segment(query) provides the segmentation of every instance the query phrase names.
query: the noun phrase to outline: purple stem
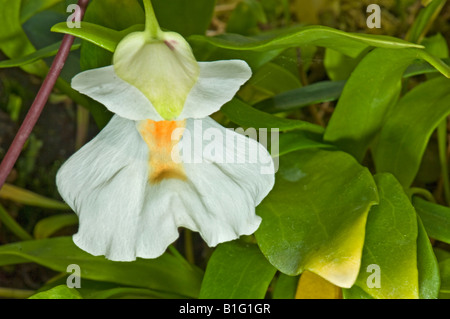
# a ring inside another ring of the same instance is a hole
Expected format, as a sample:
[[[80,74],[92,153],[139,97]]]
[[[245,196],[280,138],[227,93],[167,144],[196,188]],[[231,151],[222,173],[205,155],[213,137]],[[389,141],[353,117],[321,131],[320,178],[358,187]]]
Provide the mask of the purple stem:
[[[14,166],[18,158],[25,143],[37,122],[59,76],[67,58],[74,40],[74,36],[65,34],[62,43],[46,77],[20,128],[0,165],[0,189],[1,189]],[[78,18],[82,19],[89,0],[79,0],[77,5],[81,8]]]

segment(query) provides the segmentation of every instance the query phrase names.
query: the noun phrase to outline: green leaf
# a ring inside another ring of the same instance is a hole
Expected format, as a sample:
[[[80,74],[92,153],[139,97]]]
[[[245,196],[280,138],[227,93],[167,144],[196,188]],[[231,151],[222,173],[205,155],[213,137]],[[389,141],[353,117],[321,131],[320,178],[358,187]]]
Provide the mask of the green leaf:
[[[278,147],[279,153],[273,152],[273,146],[271,156],[281,156],[291,152],[306,149],[318,148],[327,149],[337,149],[332,145],[326,144],[322,141],[322,137],[320,135],[312,134],[308,132],[298,131],[291,132],[286,132],[279,135]]]
[[[431,244],[422,222],[419,216],[417,216],[418,229],[417,246],[417,256],[418,258],[417,263],[419,279],[419,297],[422,299],[435,299],[439,297],[440,281],[439,266]]]
[[[208,263],[202,284],[199,298],[204,299],[212,298],[217,299],[264,299],[268,287],[277,270],[268,262],[255,244],[248,244],[236,241],[220,244],[214,251]]]
[[[28,55],[8,60],[0,61],[0,68],[6,68],[22,66],[28,64],[32,63],[45,58],[55,56],[61,44],[61,41],[44,48],[38,50]],[[72,45],[71,50],[75,50],[79,49],[81,44],[78,40]]]
[[[226,104],[221,108],[221,112],[225,114],[231,121],[245,128],[251,127],[258,128],[279,129],[280,131],[293,130],[301,130],[319,134],[323,132],[323,127],[304,121],[281,118],[258,110],[243,102],[236,98],[235,98]]]
[[[63,1],[64,0],[22,0],[22,3],[20,15],[20,19],[21,23],[25,22],[33,16],[38,13],[48,9]]]
[[[165,0],[153,0],[152,2],[156,16],[161,27],[171,31],[177,32],[185,37],[187,37],[193,34],[205,34],[210,24],[212,17],[216,1],[214,0],[198,0],[194,1],[190,0],[173,0],[169,1]]]
[[[358,286],[355,285],[349,289],[342,289],[343,297],[343,299],[375,299]]]
[[[78,224],[78,219],[77,215],[73,213],[63,214],[56,215],[41,219],[38,221],[34,228],[34,237],[37,239],[43,239],[48,238],[58,231],[65,227],[76,225]]]
[[[430,37],[425,38],[422,42],[422,45],[424,45],[426,51],[435,56],[442,59],[450,57],[449,56],[449,50],[446,39],[443,37],[441,33],[438,33]]]
[[[198,61],[208,61],[225,60],[240,59],[246,61],[252,70],[256,70],[276,57],[282,53],[285,49],[279,49],[264,51],[241,51],[229,49],[221,48],[214,45],[208,42],[204,41],[192,41],[190,37],[187,39],[192,48],[194,55]]]
[[[132,30],[125,31],[121,32],[95,24],[81,21],[81,28],[69,28],[66,22],[62,22],[55,25],[51,28],[51,32],[56,32],[68,34],[78,37],[82,39],[93,43],[111,52],[114,52],[117,45],[126,34],[132,32]]]
[[[395,104],[400,93],[402,76],[407,67],[416,59],[424,59],[446,75],[450,77],[450,68],[440,60],[432,56],[423,50],[413,48],[400,50],[376,48],[363,59],[352,74],[346,84],[324,135],[324,140],[335,144],[343,150],[351,154],[360,161],[378,133],[391,106]]]
[[[309,105],[337,100],[340,96],[345,85],[345,81],[321,81],[323,82],[318,82],[299,88],[291,90],[278,94],[273,97],[260,102],[254,105],[255,108],[268,113],[277,113],[295,110]]]
[[[179,299],[184,297],[182,296],[149,289],[132,287],[125,287],[119,284],[97,281],[91,280],[83,278],[81,282],[81,287],[75,289],[83,299],[154,299]],[[58,286],[62,285],[67,286],[67,281],[69,274],[64,276],[60,276],[49,281],[37,291],[37,293],[46,292]]]
[[[367,219],[366,234],[361,264],[361,271],[355,284],[375,298],[384,299],[410,299],[419,297],[419,283],[417,265],[417,239],[418,233],[416,213],[401,185],[391,174],[385,173],[375,175],[375,180],[377,184],[380,198],[379,205],[372,207]],[[375,265],[379,267],[380,287],[368,287],[376,273],[369,269],[369,265]]]
[[[70,207],[64,203],[53,199],[50,199],[32,192],[10,184],[4,184],[0,191],[0,198],[9,200],[26,205],[58,210],[70,210]]]
[[[294,299],[296,294],[299,278],[299,276],[289,276],[282,273],[279,273],[278,277],[276,280],[273,291],[272,298],[273,299]]]
[[[12,59],[26,56],[35,52],[35,49],[27,37],[22,27],[20,19],[20,13],[22,1],[20,0],[13,1],[7,0],[0,0],[0,21],[2,21],[2,26],[0,29],[0,49],[8,58]],[[48,69],[46,65],[43,61],[37,61],[33,63],[20,66],[23,70],[29,73],[40,76],[44,76]]]
[[[353,58],[345,55],[337,51],[327,48],[325,52],[325,56],[323,61],[325,69],[329,78],[334,81],[340,81],[347,80],[353,71],[366,53],[367,50],[364,50],[358,54],[358,56]]]
[[[301,87],[300,80],[287,70],[279,65],[269,62],[260,68],[253,74],[251,78],[240,90],[238,94],[243,100],[252,105],[265,99],[270,98],[284,91],[295,89]]]
[[[257,208],[257,214],[262,217],[262,222],[255,234],[261,250],[271,263],[282,272],[289,275],[297,275],[306,270],[310,270],[336,285],[347,288],[352,286],[358,274],[365,231],[366,218],[370,207],[378,201],[376,186],[370,173],[366,168],[361,166],[349,155],[343,152],[311,149],[286,154],[280,158],[280,167],[276,175],[276,181],[273,189]]]
[[[191,42],[207,42],[218,47],[235,50],[244,50],[263,51],[279,49],[283,49],[291,47],[301,47],[307,45],[312,45],[330,48],[352,57],[356,57],[366,48],[370,46],[389,48],[402,48],[421,47],[420,45],[414,44],[392,37],[372,35],[356,33],[349,33],[328,27],[322,26],[303,26],[280,31],[272,34],[262,34],[257,37],[247,37],[236,34],[226,34],[214,37],[199,36],[197,35],[189,37]]]
[[[404,187],[409,187],[412,183],[419,169],[421,161],[429,140],[433,132],[442,120],[446,118],[450,113],[450,80],[442,77],[439,77],[425,82],[417,86],[406,94],[391,111],[383,124],[381,132],[373,150],[373,155],[377,172],[389,172],[396,176]]]
[[[59,285],[49,290],[35,294],[27,299],[83,299],[78,291],[74,288],[70,288],[66,285]]]
[[[406,37],[409,41],[417,43],[421,43],[422,40],[428,31],[434,21],[439,14],[446,2],[446,0],[434,0],[428,5],[420,11],[409,31]]]
[[[416,210],[422,221],[428,235],[433,238],[446,243],[450,244],[450,208],[445,206],[440,205],[435,203],[429,202],[419,197],[413,197],[413,204]]]
[[[403,76],[405,78],[423,74],[438,73],[439,73],[439,71],[428,63],[423,61],[419,61],[410,65],[406,70]],[[448,65],[450,64],[450,58],[449,58],[442,59],[442,62]]]
[[[202,276],[201,272],[177,256],[167,253],[156,259],[138,259],[133,262],[114,262],[106,259],[102,256],[97,257],[84,252],[75,245],[70,237],[59,237],[47,239],[37,240],[4,245],[0,247],[0,266],[33,262],[59,272],[66,272],[68,264],[79,264],[81,271],[81,284],[84,278],[93,280],[117,283],[122,285],[148,289],[177,294],[183,296],[194,298],[198,297]]]

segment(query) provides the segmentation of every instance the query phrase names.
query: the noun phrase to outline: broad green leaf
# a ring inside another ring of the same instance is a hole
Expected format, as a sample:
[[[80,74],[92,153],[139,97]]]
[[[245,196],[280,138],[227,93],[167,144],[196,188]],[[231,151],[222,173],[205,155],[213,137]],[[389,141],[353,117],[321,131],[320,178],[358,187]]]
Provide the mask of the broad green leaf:
[[[361,60],[366,53],[367,49],[360,52],[357,57],[352,58],[332,49],[327,48],[325,51],[325,55],[323,63],[328,76],[331,80],[336,81],[342,81],[347,80],[357,65]]]
[[[450,68],[440,60],[430,55],[426,51],[414,48],[399,50],[377,48],[365,56],[353,72],[346,84],[324,135],[324,140],[335,144],[361,161],[383,124],[385,117],[389,110],[396,102],[400,93],[402,75],[408,66],[417,59],[423,59],[431,64],[444,74],[450,77]]]
[[[28,55],[8,60],[0,61],[0,68],[6,68],[22,66],[28,64],[32,63],[45,58],[54,56],[56,55],[61,44],[61,42],[58,42],[46,47],[38,50]],[[80,48],[80,43],[81,42],[77,41],[72,45],[71,50],[76,50]]]
[[[291,47],[301,47],[307,45],[319,46],[330,48],[352,57],[355,57],[366,48],[370,46],[389,48],[402,48],[421,47],[420,45],[414,44],[392,37],[353,33],[349,33],[328,27],[324,26],[304,26],[285,30],[272,34],[262,34],[257,37],[247,37],[236,34],[226,34],[214,37],[199,36],[197,35],[189,37],[191,42],[207,42],[218,47],[235,50],[245,50],[262,51],[279,49],[283,49]]]
[[[64,0],[22,0],[22,4],[20,14],[20,19],[21,23],[25,22],[33,16],[38,13],[50,8],[63,1]]]
[[[0,198],[14,201],[14,202],[26,205],[58,210],[70,210],[70,207],[64,203],[56,200],[47,198],[25,189],[9,184],[4,184],[0,191]]]
[[[235,241],[220,244],[215,250],[209,260],[203,280],[199,298],[204,299],[212,298],[217,299],[264,299],[268,287],[277,270],[268,262],[255,244],[247,244]]]
[[[72,213],[62,214],[47,217],[39,220],[35,226],[33,234],[36,239],[43,239],[48,238],[58,231],[65,227],[76,225],[78,224],[78,219],[77,215]]]
[[[178,33],[185,37],[187,37],[193,34],[205,34],[210,24],[212,17],[216,1],[214,0],[198,0],[194,1],[190,0],[152,0],[152,2],[156,16],[161,27]]]
[[[74,288],[70,288],[66,285],[59,285],[49,290],[38,293],[28,298],[29,299],[83,299],[78,291]]]
[[[75,245],[70,237],[58,237],[48,239],[36,240],[4,245],[0,247],[0,266],[33,262],[60,272],[66,272],[68,264],[79,264],[81,271],[81,284],[84,278],[94,280],[117,283],[127,286],[131,286],[178,294],[182,296],[194,298],[198,297],[202,276],[202,272],[177,256],[167,253],[156,259],[138,259],[133,262],[114,262],[106,259],[102,256],[97,257],[84,252]]]
[[[304,271],[301,275],[299,280],[295,298],[298,299],[341,299],[341,288],[340,288],[319,276],[313,273],[308,271]]]
[[[238,93],[239,96],[247,103],[252,105],[266,99],[274,96],[287,90],[292,90],[301,87],[300,80],[287,70],[276,64],[269,62],[260,68],[254,73],[249,81],[245,83]]]
[[[7,0],[0,0],[0,21],[2,21],[2,26],[0,29],[0,49],[8,58],[12,59],[26,56],[35,52],[35,49],[24,32],[20,20],[20,13],[22,1],[18,0],[13,1]],[[43,61],[37,61],[33,63],[21,66],[23,70],[29,73],[40,76],[44,76],[48,69],[46,65]]]
[[[323,128],[322,127],[308,122],[277,117],[267,113],[260,111],[241,101],[235,98],[226,104],[221,108],[221,112],[225,114],[231,121],[246,128],[252,127],[257,128],[279,129],[280,131],[293,130],[301,130],[319,134],[323,132]]]
[[[419,169],[423,155],[431,135],[441,121],[450,114],[450,80],[442,77],[439,77],[425,82],[417,86],[400,99],[384,122],[377,142],[374,146],[373,153],[374,160],[377,172],[388,172],[394,174],[404,187],[409,187],[413,181]]]
[[[344,152],[308,149],[290,153],[280,157],[280,167],[276,175],[276,181],[273,189],[257,208],[257,214],[262,217],[262,222],[255,234],[261,250],[271,263],[282,272],[289,275],[297,275],[308,270],[341,287],[351,287],[358,276],[362,249],[364,241],[366,219],[370,207],[378,202],[376,186],[368,169],[359,165],[354,158]]]
[[[385,173],[375,175],[375,180],[377,184],[380,198],[379,205],[372,207],[367,218],[366,234],[361,263],[361,271],[355,284],[376,299],[413,299],[419,297],[419,283],[417,265],[417,239],[418,233],[416,213],[401,185],[391,174]],[[376,283],[377,269],[370,269],[374,265],[379,269],[379,287],[369,287],[369,285]]]
[[[299,278],[299,276],[289,276],[285,274],[281,273],[280,272],[276,280],[273,290],[272,299],[294,299],[297,289]]]
[[[287,91],[279,94],[254,105],[254,107],[268,113],[277,113],[295,110],[309,105],[337,100],[340,96],[345,85],[345,81],[324,81],[322,82],[318,82],[299,88]]]
[[[425,200],[419,197],[413,197],[413,204],[424,225],[427,234],[431,237],[440,241],[450,244],[450,208],[448,207],[433,203]]]
[[[409,31],[406,37],[409,41],[417,43],[421,43],[422,40],[428,31],[434,21],[441,11],[447,0],[435,0],[430,3],[424,8],[420,11]]]
[[[324,143],[320,135],[312,134],[308,132],[298,131],[291,132],[286,132],[279,135],[278,146],[279,153],[272,152],[271,155],[274,156],[281,156],[291,152],[306,149],[316,148],[329,149],[334,149],[336,148],[332,145]]]
[[[422,299],[435,299],[439,297],[440,281],[439,266],[431,244],[422,222],[419,216],[417,216],[418,229],[417,246],[417,263],[419,279],[419,297]]]

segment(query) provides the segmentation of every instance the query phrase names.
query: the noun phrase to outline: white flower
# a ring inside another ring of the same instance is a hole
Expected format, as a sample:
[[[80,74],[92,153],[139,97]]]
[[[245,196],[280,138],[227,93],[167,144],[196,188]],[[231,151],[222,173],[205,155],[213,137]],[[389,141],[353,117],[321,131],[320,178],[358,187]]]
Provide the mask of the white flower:
[[[79,229],[73,240],[82,249],[94,255],[105,255],[109,260],[132,261],[137,257],[156,258],[165,252],[166,248],[178,238],[178,227],[184,227],[198,232],[209,246],[251,234],[260,226],[261,218],[255,214],[255,208],[274,186],[274,174],[261,174],[261,167],[268,163],[273,170],[273,162],[267,150],[258,142],[223,127],[208,117],[233,97],[242,84],[251,77],[251,70],[245,62],[238,60],[207,62],[196,62],[186,41],[177,34],[163,32],[147,21],[147,31],[129,35],[119,45],[114,55],[114,62],[112,66],[86,71],[76,76],[72,81],[73,88],[102,103],[115,114],[107,126],[93,139],[66,161],[57,174],[57,186],[62,197],[79,216]],[[216,157],[191,147],[199,140],[206,145],[202,133],[193,129],[194,121],[201,121],[203,128],[215,128],[237,143],[217,142],[225,154],[234,154],[236,161],[218,161]],[[179,153],[188,148],[198,160],[186,162]],[[253,152],[260,154],[256,163],[245,160]],[[148,14],[150,2],[144,1]]]

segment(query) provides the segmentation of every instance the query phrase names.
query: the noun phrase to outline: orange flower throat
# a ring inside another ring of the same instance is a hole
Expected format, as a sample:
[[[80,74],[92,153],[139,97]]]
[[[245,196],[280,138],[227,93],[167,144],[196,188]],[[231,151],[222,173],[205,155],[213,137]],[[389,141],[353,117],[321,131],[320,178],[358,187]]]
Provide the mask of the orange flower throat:
[[[177,145],[181,138],[182,134],[173,134],[176,129],[180,128],[184,130],[185,126],[185,120],[179,121],[161,121],[145,120],[140,123],[138,127],[139,132],[149,148],[149,183],[156,184],[165,179],[173,178],[183,180],[187,179],[182,163],[178,163],[174,161],[172,155],[179,156],[179,151]]]

